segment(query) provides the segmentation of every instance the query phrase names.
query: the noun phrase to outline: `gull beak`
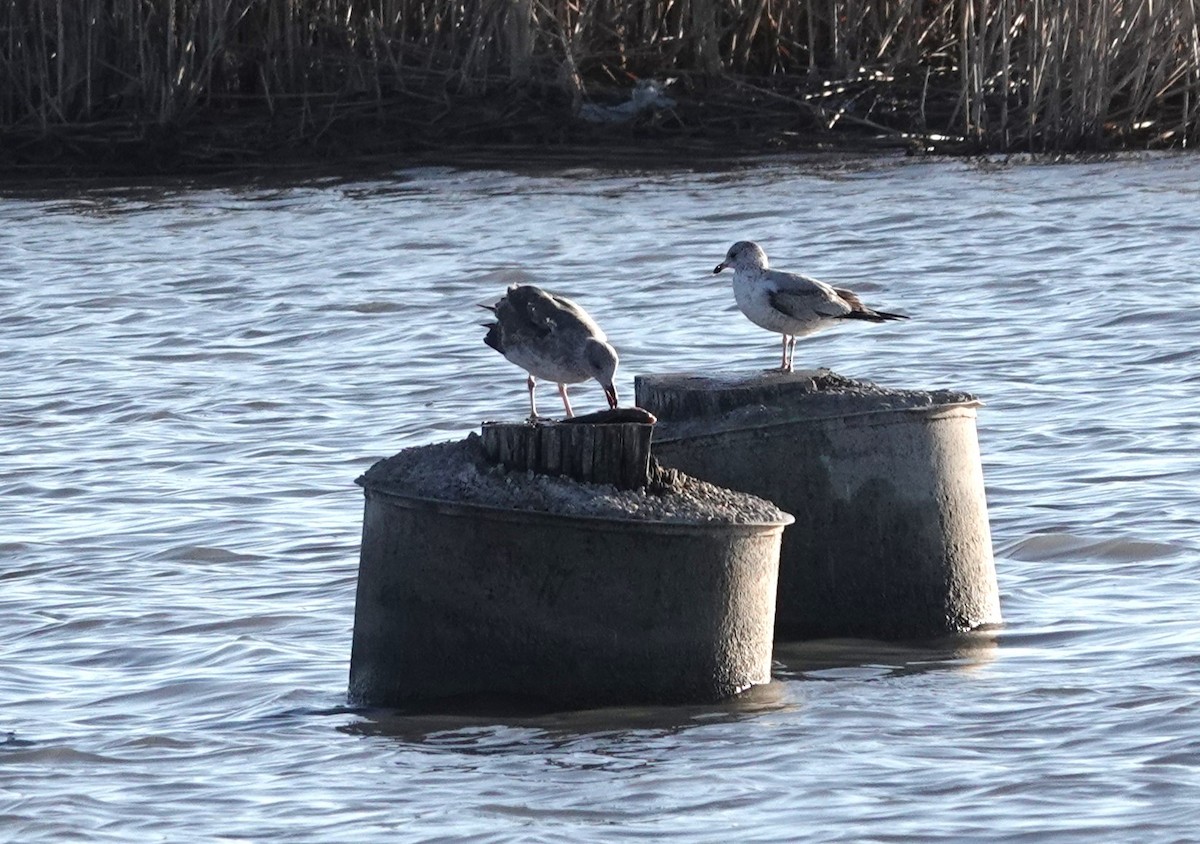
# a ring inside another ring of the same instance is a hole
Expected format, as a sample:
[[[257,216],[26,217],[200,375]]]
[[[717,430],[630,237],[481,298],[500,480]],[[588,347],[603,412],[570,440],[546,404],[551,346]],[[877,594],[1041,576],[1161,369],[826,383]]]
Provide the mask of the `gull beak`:
[[[610,409],[617,409],[618,405],[618,400],[616,390],[614,385],[610,384],[603,387],[606,398],[609,405]]]
[[[727,264],[724,262],[722,262],[716,266],[713,271],[713,274],[717,274],[727,267]]]

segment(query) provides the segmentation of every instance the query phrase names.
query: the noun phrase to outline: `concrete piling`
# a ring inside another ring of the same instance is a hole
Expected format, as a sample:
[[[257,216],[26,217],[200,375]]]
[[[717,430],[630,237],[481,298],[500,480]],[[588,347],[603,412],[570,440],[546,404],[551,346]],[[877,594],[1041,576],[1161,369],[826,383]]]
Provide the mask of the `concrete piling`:
[[[966,393],[889,390],[822,371],[733,377],[686,375],[642,376],[636,379],[637,403],[658,416],[654,453],[660,462],[711,482],[766,498],[797,517],[782,542],[775,634],[784,638],[847,636],[890,639],[936,636],[1001,622],[975,419],[979,401]]]
[[[369,706],[418,704],[441,699],[500,695],[565,706],[717,701],[769,680],[780,538],[789,517],[767,502],[658,469],[646,490],[627,490],[492,466],[475,436],[463,442],[407,450],[373,467],[363,478],[365,510],[350,672],[350,699]]]

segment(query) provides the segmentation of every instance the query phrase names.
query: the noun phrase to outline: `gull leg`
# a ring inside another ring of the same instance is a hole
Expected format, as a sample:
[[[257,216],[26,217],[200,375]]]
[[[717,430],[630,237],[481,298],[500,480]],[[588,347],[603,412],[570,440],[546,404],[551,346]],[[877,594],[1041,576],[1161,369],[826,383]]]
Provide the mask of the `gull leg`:
[[[785,338],[787,341],[787,356],[785,372],[792,372],[794,363],[794,351],[797,337],[793,336],[789,336]]]
[[[790,349],[794,347],[794,339],[786,334],[782,335],[782,354],[781,365],[778,371],[783,372],[791,372],[791,358],[789,354]]]
[[[560,382],[558,385],[559,392],[564,405],[567,417],[570,418],[574,416],[574,414],[568,398],[566,385]]]
[[[536,382],[532,375],[528,375],[527,380],[527,387],[529,392],[529,396],[531,409],[530,419],[535,421],[538,417],[536,411],[535,397],[534,394]]]

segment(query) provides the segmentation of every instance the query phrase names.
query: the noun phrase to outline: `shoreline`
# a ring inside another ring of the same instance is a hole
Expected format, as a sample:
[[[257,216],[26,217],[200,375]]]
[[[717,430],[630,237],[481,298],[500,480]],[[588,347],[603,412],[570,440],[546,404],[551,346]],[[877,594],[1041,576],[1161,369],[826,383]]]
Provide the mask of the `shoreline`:
[[[1150,128],[1135,138],[1115,134],[1071,150],[994,150],[984,142],[939,133],[923,125],[925,116],[896,108],[884,122],[840,113],[833,116],[806,103],[800,93],[780,94],[781,85],[800,85],[800,80],[759,81],[757,86],[735,78],[700,89],[656,93],[648,102],[638,102],[639,88],[610,91],[607,96],[573,105],[555,92],[511,86],[492,96],[437,100],[411,92],[310,110],[308,101],[270,110],[254,104],[204,108],[173,124],[139,122],[126,116],[83,124],[62,124],[41,129],[0,127],[0,182],[33,182],[40,179],[194,177],[264,173],[288,174],[301,170],[396,170],[417,163],[471,166],[473,159],[519,156],[523,165],[543,160],[629,159],[668,166],[734,163],[761,156],[814,154],[936,156],[964,158],[1001,155],[1072,156],[1179,149]]]
[[[781,153],[834,153],[867,154],[911,152],[913,144],[900,137],[879,137],[857,132],[794,130],[785,119],[768,114],[752,124],[729,131],[683,119],[678,111],[653,110],[619,123],[591,124],[565,110],[532,110],[527,114],[499,119],[485,109],[469,105],[454,113],[453,122],[440,123],[431,115],[428,122],[415,130],[410,121],[395,119],[390,112],[405,110],[403,100],[383,104],[371,116],[335,118],[315,133],[288,130],[287,119],[265,114],[225,121],[220,114],[203,114],[179,127],[139,126],[120,119],[83,127],[64,125],[41,132],[0,129],[0,178],[75,177],[201,176],[225,173],[283,172],[306,168],[394,169],[416,161],[452,164],[516,153],[525,161],[596,158],[602,160],[626,158],[673,165],[683,161],[720,162]]]
[[[62,189],[83,192],[130,188],[175,190],[188,187],[290,186],[389,179],[405,172],[429,168],[463,171],[495,170],[524,175],[559,175],[571,171],[603,173],[646,173],[682,171],[716,173],[765,166],[790,166],[806,172],[841,171],[937,163],[997,170],[1011,167],[1063,165],[1143,160],[1194,154],[1188,149],[1115,150],[1102,152],[984,153],[969,155],[930,154],[915,156],[902,150],[850,145],[815,145],[809,148],[744,150],[718,146],[682,145],[665,149],[660,145],[589,146],[577,144],[548,147],[513,145],[468,145],[414,153],[381,153],[334,159],[296,155],[266,163],[205,169],[151,171],[134,168],[110,170],[74,167],[0,167],[0,197],[33,196]]]

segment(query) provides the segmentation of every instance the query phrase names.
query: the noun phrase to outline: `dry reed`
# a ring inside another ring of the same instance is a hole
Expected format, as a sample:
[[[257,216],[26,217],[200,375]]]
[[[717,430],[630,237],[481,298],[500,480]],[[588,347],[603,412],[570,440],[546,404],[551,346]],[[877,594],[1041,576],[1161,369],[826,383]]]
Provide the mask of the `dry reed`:
[[[602,92],[628,87],[636,78],[678,78],[677,91],[701,106],[685,113],[690,129],[722,132],[765,116],[798,132],[848,126],[867,134],[993,150],[1072,150],[1116,146],[1189,145],[1197,141],[1200,106],[1200,36],[1196,0],[642,0],[636,3],[613,0],[7,0],[0,8],[0,132],[34,134],[126,131],[133,138],[204,122],[252,126],[268,119],[296,137],[316,137],[347,115],[426,126],[446,119],[446,133],[464,125],[447,118],[465,101],[490,103],[503,121],[503,93],[567,110]]]

